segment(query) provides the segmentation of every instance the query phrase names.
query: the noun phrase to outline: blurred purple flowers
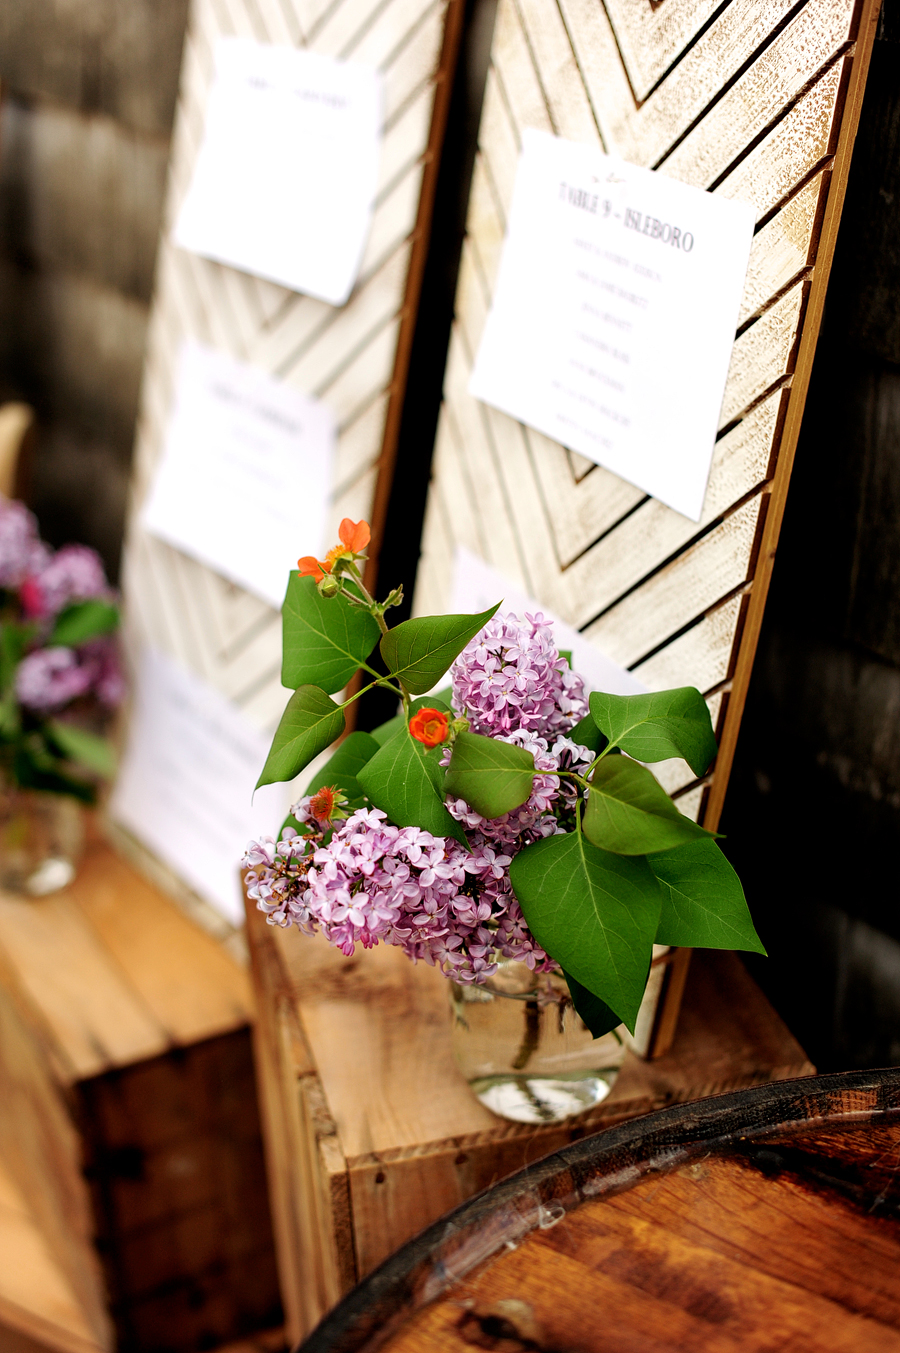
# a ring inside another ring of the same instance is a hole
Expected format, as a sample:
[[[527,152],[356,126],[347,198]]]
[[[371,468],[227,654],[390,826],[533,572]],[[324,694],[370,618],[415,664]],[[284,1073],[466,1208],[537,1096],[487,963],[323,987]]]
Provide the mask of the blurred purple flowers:
[[[0,497],[0,588],[5,595],[1,622],[25,635],[25,651],[15,673],[15,695],[21,705],[37,714],[56,713],[78,698],[95,697],[104,707],[114,707],[124,696],[124,684],[117,643],[111,634],[96,635],[73,647],[57,644],[46,646],[58,616],[74,603],[96,600],[112,601],[114,597],[98,555],[86,546],[73,544],[54,551],[40,540],[36,519],[22,503]]]
[[[297,926],[306,933],[320,932],[347,956],[361,943],[367,949],[379,942],[400,946],[410,958],[436,965],[457,982],[478,984],[492,975],[501,960],[518,960],[541,972],[556,966],[529,931],[509,882],[509,867],[515,854],[528,844],[564,829],[559,820],[572,815],[577,791],[573,781],[558,778],[557,770],[585,771],[595,755],[564,736],[588,710],[582,681],[555,648],[549,624],[540,616],[497,617],[467,646],[451,668],[453,713],[469,720],[472,731],[517,744],[532,752],[537,770],[530,799],[515,811],[487,821],[460,799],[446,801],[449,812],[464,826],[470,852],[452,838],[436,837],[416,827],[397,828],[377,809],[360,808],[337,825],[326,845],[324,827],[310,818],[308,797],[291,809],[297,820],[317,829],[309,837],[286,829],[277,845],[270,837],[250,845],[242,863],[250,871],[249,893],[272,924]]]

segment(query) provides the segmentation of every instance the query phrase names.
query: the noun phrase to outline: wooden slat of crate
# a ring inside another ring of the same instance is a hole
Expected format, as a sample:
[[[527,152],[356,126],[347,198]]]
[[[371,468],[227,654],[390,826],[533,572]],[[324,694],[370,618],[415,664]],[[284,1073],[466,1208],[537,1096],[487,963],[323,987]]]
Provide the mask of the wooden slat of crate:
[[[0,895],[0,1344],[5,1350],[4,1327],[40,1347],[75,1353],[109,1349],[112,1338],[92,1239],[93,1224],[83,1175],[81,1144],[70,1115],[69,1090],[75,1082],[248,1025],[254,1007],[248,974],[213,937],[203,932],[93,833],[77,880],[65,890],[42,900]],[[1,1185],[8,1172],[18,1199]]]
[[[79,1143],[56,1074],[57,1057],[46,1029],[35,1016],[15,970],[0,951],[0,1085],[3,1097],[0,1112],[0,1349],[14,1338],[4,1330],[35,1340],[38,1345],[74,1353],[111,1348],[111,1330],[104,1306],[98,1261],[91,1244],[92,1226],[84,1181],[81,1175]]]
[[[578,1136],[667,1103],[813,1071],[804,1054],[733,955],[698,955],[675,1044],[668,1055],[650,1064],[630,1056],[608,1100],[590,1113],[564,1124],[536,1128],[500,1121],[474,1098],[452,1061],[447,981],[430,967],[413,967],[401,952],[384,947],[346,959],[319,940],[269,928],[258,911],[248,912],[248,928],[259,1008],[257,1062],[289,1336],[299,1339],[351,1285],[418,1230],[476,1191]]]

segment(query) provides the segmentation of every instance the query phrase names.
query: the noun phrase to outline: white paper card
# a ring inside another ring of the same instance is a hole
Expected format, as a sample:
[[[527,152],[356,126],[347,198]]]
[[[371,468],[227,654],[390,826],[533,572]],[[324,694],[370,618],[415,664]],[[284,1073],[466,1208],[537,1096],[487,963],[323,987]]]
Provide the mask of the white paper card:
[[[140,521],[148,530],[278,608],[283,601],[289,573],[301,553],[319,553],[325,543],[335,444],[334,419],[328,407],[258,370],[190,341],[181,349],[173,408],[161,461]]]
[[[586,690],[598,690],[613,694],[628,695],[645,692],[648,688],[629,672],[607,657],[579,632],[559,619],[550,609],[526,593],[465,547],[458,546],[455,554],[452,595],[450,609],[454,613],[482,612],[502,598],[501,614],[511,613],[520,617],[541,612],[546,620],[552,621],[554,640],[558,649],[572,652],[572,668],[583,678]]]
[[[603,154],[597,149],[526,129],[496,288],[470,384],[471,394],[611,470],[694,521],[701,515],[754,227],[754,209]]]
[[[357,276],[370,226],[377,185],[383,108],[383,78],[377,69],[286,46],[267,46],[247,38],[223,37],[215,45],[215,77],[207,104],[204,134],[190,186],[177,220],[173,238],[181,247],[339,306],[346,302]]]
[[[255,728],[219,691],[159,653],[144,651],[136,675],[128,743],[110,805],[110,813],[228,920],[238,925],[244,917],[238,865],[249,841],[262,835],[274,836],[287,814],[293,795],[292,786],[277,784],[252,792],[268,753],[270,738]]]

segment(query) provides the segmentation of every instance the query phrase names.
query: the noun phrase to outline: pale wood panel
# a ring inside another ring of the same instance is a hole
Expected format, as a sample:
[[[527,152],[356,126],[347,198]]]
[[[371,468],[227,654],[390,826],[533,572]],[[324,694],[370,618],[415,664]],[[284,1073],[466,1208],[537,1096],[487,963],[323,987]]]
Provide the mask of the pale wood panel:
[[[738,320],[739,325],[758,314],[770,300],[796,279],[809,262],[816,214],[825,185],[824,171],[813,178],[756,235],[753,242]]]
[[[626,0],[609,0],[607,8],[614,24],[621,52],[638,98],[644,98],[651,86],[655,83],[717,8],[717,0],[670,0],[666,5],[630,3]]]
[[[692,683],[714,695],[727,752],[719,760],[716,805],[720,803],[743,696],[719,701],[736,672],[745,687],[774,548],[871,45],[877,4],[871,0],[733,1],[725,5],[594,3],[589,0],[500,0],[484,106],[424,544],[423,583],[416,610],[447,604],[453,548],[461,541],[535,594],[653,688]],[[690,523],[611,473],[471,399],[466,386],[491,299],[524,127],[562,132],[566,119],[575,137],[676,177],[751,204],[760,223],[751,252],[706,502],[700,524]],[[700,813],[707,796],[676,777],[682,807]],[[753,591],[760,559],[764,577]]]
[[[332,510],[333,531],[343,514],[371,518],[378,467],[384,452],[389,402],[403,391],[395,366],[427,159],[447,13],[460,13],[459,0],[193,0],[185,51],[165,218],[171,226],[187,188],[203,131],[203,111],[213,74],[213,48],[219,34],[239,34],[270,42],[303,45],[319,52],[376,65],[384,74],[386,99],[385,128],[374,217],[357,284],[346,306],[338,309],[175,248],[167,238],[162,243],[144,378],[124,576],[131,646],[150,643],[180,660],[241,706],[248,718],[265,729],[273,727],[285,703],[280,681],[280,630],[276,613],[199,564],[142,532],[137,516],[158,462],[170,413],[178,349],[185,338],[194,338],[249,362],[330,403],[339,428]],[[297,496],[297,554],[304,552],[302,495]],[[426,236],[419,230],[417,248],[423,249]]]
[[[729,89],[694,130],[662,161],[662,172],[698,186],[709,187],[746,152],[749,143],[785,111],[830,60],[843,50],[850,39],[854,9],[853,0],[810,0],[798,15],[773,41],[740,79]]]
[[[833,152],[838,123],[840,89],[851,63],[840,60],[827,69],[815,84],[721,183],[717,189],[722,195],[750,203],[755,207],[758,220],[764,217]]]
[[[629,668],[747,579],[762,497],[757,495],[725,520],[720,527],[661,570],[587,628],[586,633],[600,648],[621,665]]]
[[[740,594],[713,608],[693,627],[656,652],[653,656],[633,668],[635,675],[651,689],[663,690],[694,683],[704,692],[727,680],[735,633],[745,597]]]
[[[793,355],[805,293],[803,286],[796,286],[740,335],[734,343],[719,424],[720,429],[727,426],[767,391],[793,369]]]
[[[575,562],[566,573],[567,584],[597,611],[606,607],[684,547],[750,492],[757,490],[767,478],[780,397],[776,394],[765,401],[717,443],[701,519],[695,524],[651,497]]]

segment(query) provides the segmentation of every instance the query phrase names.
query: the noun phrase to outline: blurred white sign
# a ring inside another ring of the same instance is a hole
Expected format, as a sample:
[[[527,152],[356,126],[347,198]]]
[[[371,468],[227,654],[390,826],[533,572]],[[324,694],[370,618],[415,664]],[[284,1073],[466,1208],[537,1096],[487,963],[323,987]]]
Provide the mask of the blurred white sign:
[[[288,811],[293,793],[291,785],[271,785],[252,794],[269,749],[270,737],[257,729],[217,690],[164,655],[147,650],[142,654],[136,676],[127,748],[110,803],[110,813],[229,921],[239,925],[244,917],[238,863],[249,841],[261,835],[275,836]]]
[[[754,209],[603,154],[599,149],[525,129],[498,280],[470,385],[471,394],[599,463],[695,521],[701,514],[754,229]]]
[[[192,342],[182,346],[175,395],[163,456],[140,519],[143,527],[278,608],[282,605],[289,573],[300,554],[318,554],[324,545],[335,444],[334,419],[328,407],[256,369]]]
[[[614,694],[627,695],[645,692],[648,688],[629,672],[607,657],[579,632],[559,619],[551,610],[512,583],[500,573],[464,547],[458,546],[455,553],[453,586],[450,607],[452,613],[482,612],[502,599],[499,614],[513,614],[520,617],[540,613],[553,624],[553,638],[558,649],[572,653],[571,668],[582,677],[587,691],[596,690]]]
[[[347,300],[356,279],[370,226],[377,184],[383,110],[383,78],[377,69],[286,46],[264,45],[247,38],[223,37],[216,40],[214,81],[206,109],[204,135],[188,192],[177,220],[173,238],[181,247],[339,306]]]

